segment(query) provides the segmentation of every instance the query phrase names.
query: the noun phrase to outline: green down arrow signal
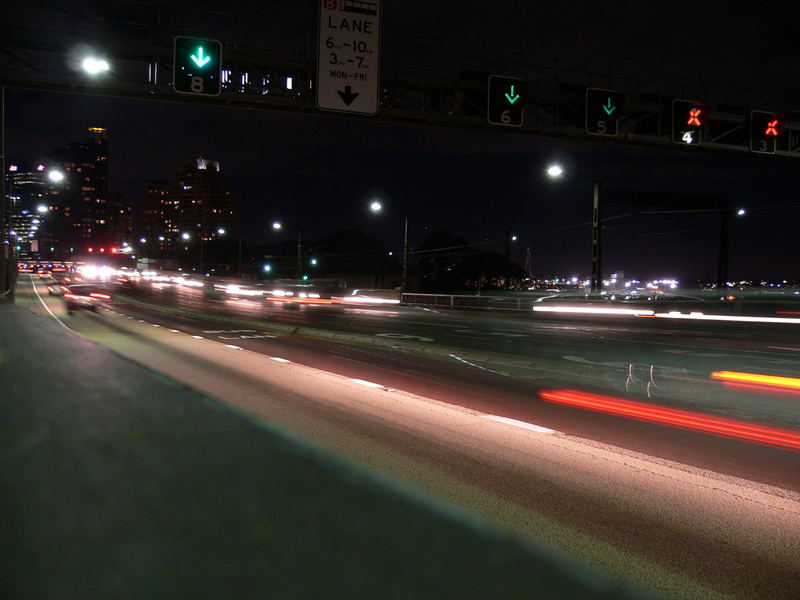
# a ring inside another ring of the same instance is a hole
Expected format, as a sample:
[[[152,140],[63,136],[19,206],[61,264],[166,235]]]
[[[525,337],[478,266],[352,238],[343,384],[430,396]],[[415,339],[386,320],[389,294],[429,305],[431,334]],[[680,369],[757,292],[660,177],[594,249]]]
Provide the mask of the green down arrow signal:
[[[191,54],[191,58],[199,68],[203,67],[212,59],[207,56],[203,57],[203,47],[199,46],[197,49],[197,56]]]
[[[520,98],[519,94],[514,95],[514,85],[512,85],[510,90],[510,94],[505,92],[505,96],[509,102],[509,103],[513,104]]]
[[[612,106],[612,102],[610,96],[607,101],[607,105],[604,105],[603,108],[607,115],[610,115],[616,110],[616,106]]]

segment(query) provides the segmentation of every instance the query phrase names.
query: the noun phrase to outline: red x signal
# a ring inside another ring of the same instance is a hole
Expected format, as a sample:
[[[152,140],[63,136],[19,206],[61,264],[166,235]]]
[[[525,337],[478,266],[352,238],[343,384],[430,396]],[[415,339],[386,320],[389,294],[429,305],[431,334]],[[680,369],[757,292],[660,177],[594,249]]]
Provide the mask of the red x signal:
[[[689,117],[687,121],[687,125],[692,126],[701,126],[700,115],[703,109],[699,108],[691,108],[689,111]]]
[[[768,120],[767,122],[764,134],[770,136],[778,136],[777,128],[779,121],[778,119]]]

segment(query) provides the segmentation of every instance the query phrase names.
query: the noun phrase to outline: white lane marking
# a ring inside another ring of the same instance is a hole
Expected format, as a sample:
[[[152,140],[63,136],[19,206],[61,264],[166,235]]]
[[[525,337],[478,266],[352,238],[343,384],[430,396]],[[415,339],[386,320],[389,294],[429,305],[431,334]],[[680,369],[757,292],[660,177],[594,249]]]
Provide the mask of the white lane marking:
[[[141,323],[145,323],[145,321],[141,319],[137,320]]]
[[[195,339],[206,339],[203,336],[195,335],[190,336]]]
[[[771,349],[784,350],[800,352],[800,348],[796,347],[791,347],[771,346],[767,346],[767,348]]]
[[[539,433],[550,434],[557,433],[557,431],[552,429],[525,422],[505,417],[492,415],[482,415],[482,418],[509,425],[525,429]]]
[[[157,327],[161,327],[160,325],[156,324],[151,324],[152,326]]]
[[[181,333],[179,330],[173,329],[169,329],[170,332]]]
[[[242,350],[242,348],[238,346],[235,345],[225,344],[225,348],[226,347],[233,349]]]
[[[454,359],[470,366],[476,368],[503,376],[510,377],[508,374],[502,373],[479,365],[462,358],[454,354],[450,354],[449,356]]]
[[[269,357],[272,358],[270,359],[278,362],[287,363],[292,362],[287,359],[279,357]]]
[[[350,378],[349,381],[368,387],[375,388],[381,388],[386,387],[381,384],[379,384],[359,379]]]
[[[55,315],[47,305],[39,294],[32,276],[29,275],[35,294],[49,314],[61,324],[64,328],[70,329],[60,318]]]
[[[135,318],[131,316],[127,316],[128,319],[133,319]]]

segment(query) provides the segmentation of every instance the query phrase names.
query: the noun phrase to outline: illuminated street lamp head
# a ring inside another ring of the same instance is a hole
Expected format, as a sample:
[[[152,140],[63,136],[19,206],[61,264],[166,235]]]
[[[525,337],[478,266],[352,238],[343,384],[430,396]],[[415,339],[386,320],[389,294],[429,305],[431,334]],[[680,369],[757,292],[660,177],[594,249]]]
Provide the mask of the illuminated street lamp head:
[[[742,208],[741,208],[737,210],[737,215],[742,216],[746,214],[746,209]]]
[[[563,174],[563,169],[559,164],[555,164],[548,166],[546,171],[547,175],[552,178],[560,178]]]
[[[518,236],[516,235],[512,235],[511,237],[511,241],[516,241],[518,240]]]
[[[160,241],[164,241],[165,239],[163,235],[159,236],[158,235],[158,240]]]
[[[282,229],[282,225],[280,222],[276,221],[272,223],[272,229],[276,231],[280,231]]]
[[[37,206],[37,212],[42,214],[48,212],[49,208],[45,205],[41,204]]]
[[[217,230],[217,234],[220,235],[224,235],[226,234],[226,230],[223,228],[218,228]]]
[[[273,267],[269,264],[264,264],[263,267],[263,271],[266,272],[271,272],[272,268]]]
[[[86,56],[81,62],[81,68],[90,75],[94,76],[108,71],[109,69],[109,63],[104,59],[92,56]]]
[[[375,200],[370,203],[369,207],[371,211],[376,213],[381,211],[383,207],[381,202],[377,200]]]
[[[147,242],[146,238],[143,237],[139,239],[140,243],[144,243],[143,244]]]
[[[53,183],[59,183],[63,181],[65,176],[64,173],[56,169],[51,169],[47,175],[49,180]]]
[[[190,234],[185,232],[181,234],[182,239],[185,240],[189,240],[191,236],[190,235]]]
[[[310,260],[310,264],[316,266],[318,262],[316,258],[313,258]]]

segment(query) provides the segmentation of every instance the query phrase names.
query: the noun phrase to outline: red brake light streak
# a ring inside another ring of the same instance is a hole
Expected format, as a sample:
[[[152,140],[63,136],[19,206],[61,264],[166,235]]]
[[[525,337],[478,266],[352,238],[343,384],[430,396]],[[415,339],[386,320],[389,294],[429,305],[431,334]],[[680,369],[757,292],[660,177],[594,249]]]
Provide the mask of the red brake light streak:
[[[800,451],[800,432],[794,431],[674,408],[652,405],[640,402],[573,390],[543,390],[539,394],[543,400],[600,412],[686,429],[709,433],[720,436],[754,442],[761,444]]]

